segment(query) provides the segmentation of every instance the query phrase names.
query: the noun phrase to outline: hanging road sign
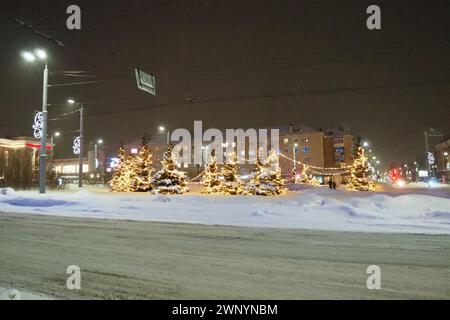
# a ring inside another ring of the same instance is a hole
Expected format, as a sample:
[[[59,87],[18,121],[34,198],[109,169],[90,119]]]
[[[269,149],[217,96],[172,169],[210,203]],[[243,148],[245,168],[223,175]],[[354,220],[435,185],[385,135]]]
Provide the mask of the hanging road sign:
[[[142,71],[137,68],[136,70],[135,68],[135,72],[137,83],[138,88],[156,96],[156,81],[154,76],[146,73]]]

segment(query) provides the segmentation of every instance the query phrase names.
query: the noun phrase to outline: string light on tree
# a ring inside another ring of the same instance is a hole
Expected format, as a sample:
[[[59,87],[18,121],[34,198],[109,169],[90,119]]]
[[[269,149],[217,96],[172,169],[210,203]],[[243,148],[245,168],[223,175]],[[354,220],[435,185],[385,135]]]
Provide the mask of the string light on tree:
[[[135,186],[136,174],[132,164],[132,155],[127,155],[123,147],[121,147],[118,153],[119,161],[116,167],[114,174],[110,183],[111,190],[115,192],[132,192],[136,191],[134,187]]]
[[[164,155],[164,158],[162,162],[162,169],[155,174],[152,180],[153,193],[160,194],[181,194],[185,193],[189,191],[186,184],[186,179],[184,173],[177,170],[177,166],[174,159],[173,153],[173,146],[169,145]]]
[[[142,142],[142,146],[138,153],[135,156],[131,157],[131,164],[132,168],[135,172],[135,177],[134,182],[133,189],[138,192],[147,192],[152,190],[152,173],[154,172],[153,165],[152,155],[149,147],[147,144],[145,136]]]
[[[242,183],[238,176],[238,159],[236,153],[233,151],[228,154],[226,163],[222,166],[221,175],[223,177],[222,186],[222,194],[237,195],[242,194],[243,190],[242,189]]]
[[[202,183],[204,187],[201,193],[210,194],[222,194],[222,187],[220,179],[220,174],[216,159],[213,155],[212,157],[210,157],[208,162],[203,176]]]
[[[355,157],[351,171],[350,177],[348,183],[348,187],[350,190],[361,191],[374,191],[374,184],[371,179],[371,169],[366,156],[364,150],[361,146],[357,146]]]
[[[252,195],[273,196],[281,194],[285,191],[285,186],[284,181],[281,177],[281,171],[279,165],[279,159],[277,154],[273,149],[267,158],[263,163],[261,160],[261,152],[258,153],[255,169],[251,175],[250,181],[245,187],[245,194]]]

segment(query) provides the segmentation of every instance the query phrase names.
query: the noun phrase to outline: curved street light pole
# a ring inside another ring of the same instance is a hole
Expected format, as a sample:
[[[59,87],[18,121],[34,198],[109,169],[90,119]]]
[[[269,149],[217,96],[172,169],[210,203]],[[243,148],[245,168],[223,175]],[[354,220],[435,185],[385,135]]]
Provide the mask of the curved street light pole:
[[[47,142],[47,113],[48,115],[47,106],[48,80],[48,67],[46,62],[45,65],[43,79],[43,87],[42,116],[42,126],[41,145],[40,160],[39,173],[40,171],[39,178],[39,192],[43,195],[46,191],[46,174]]]
[[[84,125],[83,120],[83,104],[81,104],[79,109],[80,115],[80,145],[79,164],[79,181],[78,185],[80,189],[81,188],[83,187],[83,154],[84,150],[83,145],[84,145],[83,140],[84,137],[83,136]]]

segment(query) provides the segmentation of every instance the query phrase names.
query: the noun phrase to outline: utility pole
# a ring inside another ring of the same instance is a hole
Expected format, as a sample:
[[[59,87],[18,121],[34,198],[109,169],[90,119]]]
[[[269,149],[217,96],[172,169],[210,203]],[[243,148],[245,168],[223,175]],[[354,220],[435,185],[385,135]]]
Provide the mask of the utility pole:
[[[83,138],[84,140],[83,133],[83,104],[81,104],[79,109],[80,115],[80,145],[79,164],[79,188],[82,188],[83,186],[83,154],[84,150],[83,145]]]
[[[297,164],[296,156],[298,145],[299,144],[295,143],[293,149],[293,168],[295,173],[296,168],[297,168],[296,164]]]
[[[430,133],[429,134],[427,130],[424,131],[425,137],[426,156],[426,161],[428,165],[428,178],[431,178],[432,174],[432,169],[429,157],[429,143],[428,138],[431,137],[443,137],[443,134],[435,133],[433,135],[433,131],[436,131],[432,128],[428,130],[432,133]]]
[[[39,190],[40,194],[45,194],[46,190],[46,174],[47,140],[47,120],[48,114],[47,107],[48,75],[48,67],[46,62],[45,65],[43,79],[43,85],[42,118],[42,130],[41,141],[40,164],[40,169],[39,167],[40,172],[39,179]]]
[[[431,164],[429,160],[429,154],[428,156],[429,149],[428,138],[428,134],[426,130],[424,131],[425,137],[425,145],[426,151],[425,156],[426,162],[428,165],[428,178],[432,177],[431,176]]]

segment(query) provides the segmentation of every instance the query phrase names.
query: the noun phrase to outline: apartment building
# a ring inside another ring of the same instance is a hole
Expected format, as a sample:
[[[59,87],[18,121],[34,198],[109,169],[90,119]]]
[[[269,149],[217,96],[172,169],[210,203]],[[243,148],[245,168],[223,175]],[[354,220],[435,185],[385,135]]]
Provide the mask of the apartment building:
[[[283,175],[287,177],[292,175],[293,170],[298,174],[302,169],[302,164],[322,168],[333,168],[352,164],[353,137],[342,128],[334,129],[315,129],[302,125],[285,125],[279,127],[280,131],[280,163]],[[303,163],[298,165],[297,161]]]

